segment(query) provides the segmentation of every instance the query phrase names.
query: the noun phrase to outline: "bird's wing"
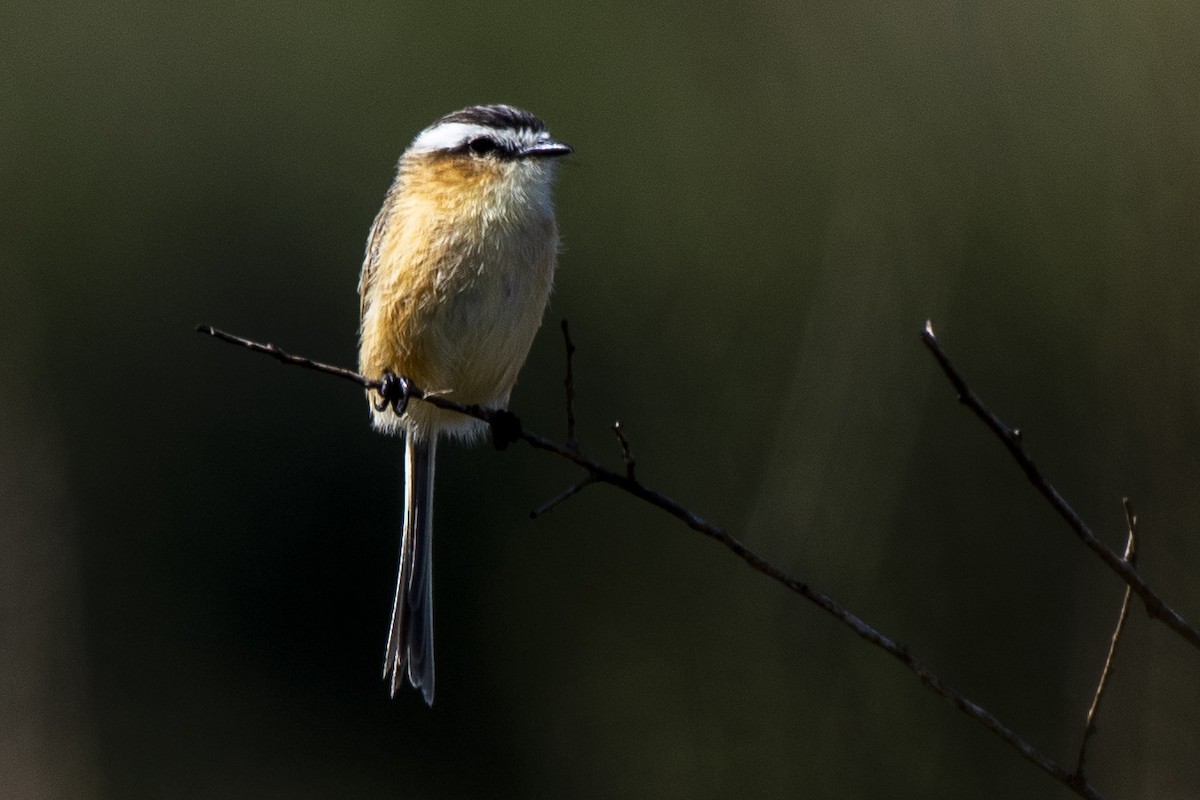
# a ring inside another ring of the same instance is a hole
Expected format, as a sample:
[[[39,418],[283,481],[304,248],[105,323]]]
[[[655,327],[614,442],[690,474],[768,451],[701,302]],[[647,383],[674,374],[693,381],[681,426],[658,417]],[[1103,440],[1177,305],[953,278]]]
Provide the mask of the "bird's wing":
[[[361,270],[358,286],[358,292],[360,296],[360,321],[365,316],[370,285],[374,277],[382,241],[388,226],[387,222],[391,206],[391,199],[393,194],[390,190],[381,210],[375,218],[369,233],[364,260]]]

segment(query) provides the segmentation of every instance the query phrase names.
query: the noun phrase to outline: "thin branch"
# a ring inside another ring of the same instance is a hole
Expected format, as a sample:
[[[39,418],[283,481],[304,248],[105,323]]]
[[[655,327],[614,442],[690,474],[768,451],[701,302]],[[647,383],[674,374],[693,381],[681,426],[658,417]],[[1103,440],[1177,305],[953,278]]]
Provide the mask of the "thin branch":
[[[576,350],[570,336],[568,320],[564,318],[560,324],[564,339],[566,358],[566,373],[564,381],[566,396],[566,439],[569,446],[579,449],[575,434],[574,400],[575,396],[573,362],[573,356]]]
[[[209,325],[201,324],[195,327],[195,331],[211,336],[228,343],[240,345],[253,351],[269,355],[283,363],[316,370],[356,383],[367,389],[378,389],[381,381],[368,379],[361,375],[352,371],[290,354],[272,344],[262,344],[215,328]]]
[[[1103,796],[1083,779],[1070,772],[1032,746],[985,709],[948,685],[909,652],[907,647],[890,639],[829,597],[776,567],[728,532],[663,494],[643,484],[632,476],[632,470],[623,473],[612,470],[586,456],[578,449],[517,427],[515,437],[538,449],[553,453],[581,467],[588,472],[593,482],[606,483],[664,511],[695,531],[721,544],[744,561],[748,566],[816,605],[852,630],[856,635],[887,653],[905,666],[930,690],[946,699],[961,712],[979,723],[1014,749],[1023,757],[1079,796],[1091,800],[1103,800]],[[352,380],[368,389],[379,389],[380,382],[345,370],[287,354],[271,345],[263,345],[201,325],[197,330],[225,341],[273,356],[283,362],[317,370]],[[417,386],[409,385],[409,396],[495,425],[501,413],[477,406],[464,406],[434,394],[427,395]]]
[[[1083,780],[1088,743],[1097,730],[1096,722],[1101,702],[1113,668],[1115,654],[1127,619],[1132,596],[1132,589],[1127,585],[1116,625],[1113,632],[1103,669],[1088,713],[1076,764],[1075,776]],[[1137,517],[1133,512],[1129,498],[1125,497],[1122,501],[1126,519],[1128,536],[1123,560],[1132,567],[1136,566],[1136,545]]]
[[[580,480],[558,495],[537,508],[530,512],[530,518],[535,519],[547,513],[568,499],[596,482],[596,478],[590,473]]]
[[[285,364],[297,366],[329,374],[355,383],[368,390],[380,391],[383,387],[383,380],[368,378],[353,371],[291,354],[272,344],[264,344],[238,336],[204,324],[195,326],[196,331],[229,343],[239,345],[252,351],[268,355]],[[405,388],[408,397],[429,403],[437,407],[467,415],[493,425],[511,426],[516,417],[508,412],[482,408],[477,405],[465,405],[433,392],[428,393],[411,381],[407,381]],[[514,438],[526,438],[519,434]]]
[[[1142,600],[1149,615],[1164,622],[1192,645],[1200,649],[1200,632],[1157,595],[1131,565],[1103,544],[1055,488],[1043,476],[1025,450],[1020,430],[1007,427],[971,389],[945,353],[933,332],[932,323],[928,321],[922,335],[923,341],[939,364],[957,393],[960,402],[967,406],[1003,443],[1029,480],[1071,528],[1080,540],[1119,576]]]
[[[632,456],[629,442],[624,435],[620,421],[618,420],[612,425],[612,429],[620,445],[622,454],[622,458],[626,468],[626,477],[630,480],[635,480],[635,469],[636,463]]]

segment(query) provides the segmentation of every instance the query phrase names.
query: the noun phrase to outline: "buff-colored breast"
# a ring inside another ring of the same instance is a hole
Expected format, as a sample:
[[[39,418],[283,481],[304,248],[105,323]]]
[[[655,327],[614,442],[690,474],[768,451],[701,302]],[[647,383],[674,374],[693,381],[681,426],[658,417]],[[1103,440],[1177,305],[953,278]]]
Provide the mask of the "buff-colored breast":
[[[402,165],[397,181],[389,195],[370,243],[363,283],[360,371],[373,378],[388,370],[413,379],[420,387],[468,404],[504,408],[542,318],[552,284],[558,248],[557,232],[549,197],[550,176],[538,164],[486,162],[465,157],[426,155]],[[375,427],[395,432],[403,427],[419,435],[444,433],[471,437],[481,426],[463,416],[414,401],[403,424],[392,411],[373,412]]]

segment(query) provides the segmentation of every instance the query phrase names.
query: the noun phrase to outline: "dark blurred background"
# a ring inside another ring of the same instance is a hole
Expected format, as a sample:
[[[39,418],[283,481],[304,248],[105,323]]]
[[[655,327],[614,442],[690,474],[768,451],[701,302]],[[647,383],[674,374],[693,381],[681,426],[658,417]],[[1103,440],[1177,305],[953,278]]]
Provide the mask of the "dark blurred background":
[[[1073,538],[979,423],[960,407],[917,336],[927,316],[977,390],[1007,422],[1022,427],[1036,460],[1111,547],[1123,546],[1122,494],[1142,516],[1144,574],[1191,622],[1200,622],[1200,272],[1200,6],[1192,2],[716,3],[206,3],[0,3],[0,796],[18,798],[734,797],[1064,798],[1068,793],[834,621],[665,515],[606,488],[593,488],[535,522],[527,513],[578,478],[574,468],[528,449],[444,448],[439,461],[436,552],[438,699],[431,711],[410,690],[390,701],[380,675],[399,541],[401,448],[371,431],[356,389],[198,336],[202,321],[324,360],[354,366],[361,250],[398,155],[438,115],[471,103],[504,101],[531,108],[578,151],[560,171],[559,210],[565,244],[556,293],[513,402],[528,427],[563,436],[561,318],[574,330],[580,438],[593,454],[620,463],[608,424],[622,420],[644,479],[730,529],[777,564],[849,606],[1062,763],[1072,763],[1123,585]],[[1113,798],[1185,798],[1200,794],[1200,654],[1136,608],[1090,758],[1092,781]]]

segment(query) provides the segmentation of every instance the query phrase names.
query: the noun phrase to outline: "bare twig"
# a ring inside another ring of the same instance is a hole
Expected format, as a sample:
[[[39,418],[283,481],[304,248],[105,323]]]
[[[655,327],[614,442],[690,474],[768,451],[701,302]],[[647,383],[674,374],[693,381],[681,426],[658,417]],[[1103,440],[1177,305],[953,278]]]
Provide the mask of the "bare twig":
[[[264,344],[238,336],[204,324],[196,325],[195,330],[231,344],[236,344],[256,352],[268,355],[285,364],[297,366],[325,373],[356,383],[365,389],[378,391],[384,387],[380,379],[372,379],[347,369],[293,355],[272,344]],[[477,405],[465,405],[433,392],[428,393],[410,381],[406,384],[406,392],[410,398],[421,400],[437,407],[470,416],[492,425],[497,424],[511,425],[515,416],[508,412],[482,408]]]
[[[1032,484],[1067,523],[1081,541],[1118,575],[1142,600],[1149,615],[1164,622],[1195,647],[1200,648],[1200,632],[1164,601],[1142,578],[1133,566],[1104,545],[1055,488],[1044,477],[1025,450],[1020,431],[1007,426],[991,411],[971,389],[945,353],[933,332],[932,323],[927,322],[921,338],[939,364],[956,391],[960,400],[1000,439]]]
[[[564,381],[566,396],[566,438],[568,446],[578,449],[578,445],[575,435],[575,427],[574,404],[575,395],[573,365],[573,356],[576,349],[570,337],[568,319],[562,319],[561,328],[563,334],[566,354],[566,373]]]
[[[237,344],[253,351],[269,355],[283,363],[312,369],[352,381],[367,389],[378,389],[381,381],[368,379],[357,373],[343,368],[317,362],[307,358],[289,354],[272,344],[262,344],[215,328],[209,325],[201,324],[195,327],[196,331],[211,336],[228,343]]]
[[[537,508],[530,512],[530,518],[535,519],[554,509],[555,507],[581,491],[596,482],[596,478],[589,472],[586,476],[558,495]]]
[[[1096,721],[1103,696],[1112,672],[1116,650],[1125,626],[1132,596],[1132,588],[1127,585],[1116,625],[1111,638],[1110,645],[1099,681],[1088,713],[1076,764],[1075,777],[1083,779],[1088,744],[1097,729]],[[1126,519],[1128,536],[1123,560],[1132,567],[1136,566],[1136,545],[1137,517],[1133,512],[1129,498],[1125,497],[1122,501]]]
[[[632,456],[630,445],[624,434],[619,420],[612,425],[612,429],[620,445],[622,454],[622,458],[626,468],[626,477],[630,480],[635,480],[635,469],[636,463]]]
[[[884,651],[904,665],[930,690],[946,699],[961,712],[982,725],[1033,764],[1079,796],[1091,800],[1103,800],[1103,796],[1083,779],[1073,774],[1032,746],[985,709],[948,685],[909,652],[907,647],[892,640],[829,597],[779,569],[722,528],[708,521],[667,496],[643,484],[632,475],[632,468],[623,473],[612,470],[586,456],[577,448],[548,439],[517,426],[515,436],[537,449],[553,453],[583,468],[593,482],[606,483],[664,511],[695,531],[718,542],[739,557],[751,568],[811,602],[851,629],[856,635]],[[225,341],[273,356],[286,363],[317,370],[352,380],[369,389],[379,389],[380,382],[345,370],[287,354],[271,345],[263,345],[201,325],[197,330]],[[409,385],[409,396],[494,424],[501,413],[476,406],[464,406],[439,395],[427,394],[417,386]]]

